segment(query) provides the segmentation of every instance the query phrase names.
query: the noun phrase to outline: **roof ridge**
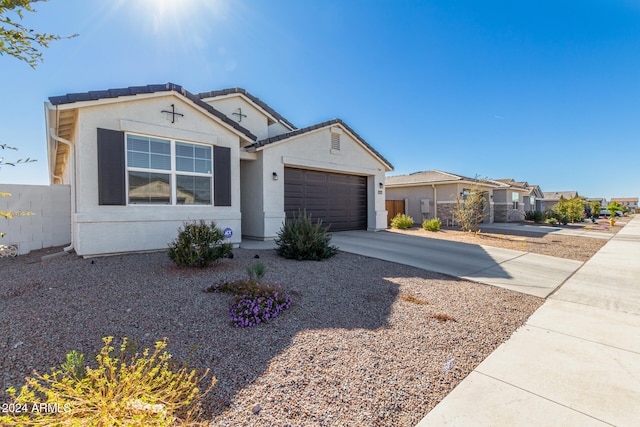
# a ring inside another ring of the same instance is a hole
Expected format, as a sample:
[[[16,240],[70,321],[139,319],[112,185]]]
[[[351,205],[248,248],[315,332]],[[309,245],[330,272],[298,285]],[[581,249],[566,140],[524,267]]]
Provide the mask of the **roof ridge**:
[[[302,128],[298,128],[289,132],[267,138],[253,143],[247,146],[247,148],[259,148],[267,145],[312,131],[327,127],[332,125],[339,124],[345,128],[350,133],[361,143],[392,169],[393,169],[393,165],[383,156],[340,118],[335,118],[330,120],[329,120]]]
[[[170,82],[163,84],[152,84],[140,86],[130,86],[125,88],[121,88],[65,94],[67,95],[49,97],[49,102],[54,106],[67,104],[71,104],[76,102],[93,101],[116,98],[127,96],[135,96],[139,94],[162,92],[176,92],[187,98],[216,117],[254,141],[258,139],[250,131],[229,118],[224,114],[202,100],[197,96],[188,91],[183,86]]]

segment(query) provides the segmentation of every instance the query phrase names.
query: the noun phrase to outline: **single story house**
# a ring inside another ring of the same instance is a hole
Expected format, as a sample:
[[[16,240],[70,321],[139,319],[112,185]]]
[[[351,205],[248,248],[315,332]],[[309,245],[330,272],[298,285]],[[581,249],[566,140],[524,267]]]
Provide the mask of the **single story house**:
[[[414,219],[415,223],[421,223],[424,219],[439,218],[445,223],[455,223],[454,213],[458,199],[464,199],[470,190],[480,188],[485,194],[486,201],[485,216],[485,222],[490,223],[494,222],[493,206],[494,208],[493,190],[502,184],[467,177],[437,170],[428,170],[405,175],[387,176],[386,181],[386,195],[387,201],[398,201],[403,202],[403,212]]]
[[[50,97],[45,106],[48,158],[52,184],[69,184],[71,188],[71,244],[79,256],[162,249],[177,236],[177,230],[185,221],[196,220],[215,221],[226,233],[229,242],[238,245],[242,238],[273,239],[287,216],[303,208],[335,230],[362,229],[377,230],[386,228],[384,174],[394,167],[377,151],[342,120],[335,119],[299,129],[258,98],[239,88],[192,94],[179,85],[168,83],[79,93]]]
[[[528,194],[523,196],[523,201],[525,213],[532,211],[542,211],[542,200],[544,196],[541,188],[537,185],[528,185],[527,188],[529,192]]]
[[[617,201],[615,202],[617,202],[622,206],[626,207],[629,213],[635,213],[638,208],[638,199],[637,197],[633,198],[617,198],[613,197],[612,199],[611,197],[611,202]],[[605,207],[607,206],[602,206]]]
[[[557,192],[543,192],[543,197],[540,210],[544,212],[551,209],[556,205],[557,205],[561,198],[568,200],[572,199],[578,196],[578,191],[559,191]]]
[[[493,190],[494,213],[496,222],[516,222],[524,220],[526,209],[531,206],[530,195],[531,191],[527,182],[518,182],[511,178],[503,179],[490,180],[501,185]],[[527,202],[525,205],[525,198],[527,198]]]

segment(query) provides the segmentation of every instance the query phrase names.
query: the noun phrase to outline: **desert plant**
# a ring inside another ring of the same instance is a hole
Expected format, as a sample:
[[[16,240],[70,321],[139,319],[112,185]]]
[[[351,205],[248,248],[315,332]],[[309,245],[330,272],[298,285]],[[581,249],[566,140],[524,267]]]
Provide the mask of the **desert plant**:
[[[78,365],[82,358],[77,354],[67,357],[67,364],[72,360],[73,370],[79,368],[84,371],[80,376],[65,368],[53,368],[51,374],[41,375],[35,372],[33,377],[26,378],[26,383],[17,394],[13,387],[7,390],[14,400],[13,408],[50,408],[46,410],[19,410],[0,417],[0,423],[4,426],[157,426],[194,425],[201,414],[199,401],[212,389],[216,381],[214,376],[210,386],[201,392],[199,385],[208,374],[208,370],[200,377],[196,370],[189,371],[185,368],[174,371],[171,365],[171,356],[165,350],[167,340],[156,342],[153,352],[147,349],[129,359],[122,356],[127,340],[123,339],[120,358],[114,356],[113,337],[107,337],[103,339],[105,345],[96,357],[97,368]]]
[[[536,223],[538,223],[542,222],[545,218],[545,216],[543,212],[537,210],[535,211],[529,211],[525,213],[525,220],[532,221]]]
[[[592,215],[593,217],[598,218],[600,217],[600,214],[602,207],[601,203],[598,201],[591,201],[590,204]]]
[[[231,256],[232,246],[230,243],[223,243],[224,235],[222,231],[216,226],[214,222],[207,224],[203,219],[198,222],[188,222],[184,223],[184,228],[178,228],[178,237],[169,245],[168,254],[175,264],[179,266],[198,267],[203,268],[208,266],[212,262],[221,258]]]
[[[305,211],[300,211],[291,218],[287,218],[278,232],[275,242],[277,246],[276,251],[280,256],[290,259],[305,260],[320,260],[325,259],[337,254],[338,250],[337,246],[330,244],[331,236],[328,232],[329,227],[323,227],[321,219],[313,222],[310,215]]]
[[[455,217],[460,222],[462,231],[479,232],[479,224],[483,221],[487,204],[487,201],[485,197],[486,192],[480,189],[479,184],[474,184],[471,189],[463,191],[463,193],[455,196],[456,202],[454,213]],[[478,181],[479,183],[484,181]]]
[[[210,286],[205,289],[206,292],[223,292],[236,295],[229,307],[228,313],[233,324],[237,327],[247,327],[256,325],[267,321],[278,316],[283,311],[289,308],[292,301],[289,295],[283,292],[279,286],[262,284],[254,278],[250,278],[246,280],[226,281],[222,281]]]
[[[422,228],[425,230],[430,231],[437,231],[441,229],[441,220],[438,218],[435,218],[431,219],[425,219],[422,224]]]
[[[260,262],[251,265],[246,268],[246,271],[248,275],[251,280],[255,280],[257,281],[263,278],[263,277],[266,272],[266,268],[264,264]]]
[[[615,201],[609,203],[609,204],[606,208],[607,211],[609,211],[611,218],[615,218],[617,210],[618,211],[622,211],[623,209],[622,204],[621,206],[619,202]]]
[[[552,225],[556,225],[558,224],[558,220],[555,218],[554,217],[550,217],[545,220],[546,223]]]
[[[407,229],[413,227],[414,222],[412,217],[410,217],[404,214],[398,214],[392,219],[391,223],[391,227],[393,228],[402,229]]]

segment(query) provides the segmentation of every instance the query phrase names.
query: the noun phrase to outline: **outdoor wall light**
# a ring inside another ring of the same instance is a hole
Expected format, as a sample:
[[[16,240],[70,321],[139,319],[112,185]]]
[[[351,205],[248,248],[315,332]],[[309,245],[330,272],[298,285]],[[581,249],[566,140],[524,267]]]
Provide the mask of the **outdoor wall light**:
[[[384,188],[384,185],[381,181],[379,184],[379,188],[382,189]]]
[[[276,181],[279,179],[278,176],[279,175],[275,172],[273,172],[272,175],[273,180]]]

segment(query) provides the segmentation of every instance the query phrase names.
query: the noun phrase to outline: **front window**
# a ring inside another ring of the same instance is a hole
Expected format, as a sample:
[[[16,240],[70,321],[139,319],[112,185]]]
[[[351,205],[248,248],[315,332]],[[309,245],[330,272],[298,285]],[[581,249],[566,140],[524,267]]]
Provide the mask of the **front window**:
[[[210,205],[212,200],[212,150],[210,146],[189,143],[137,135],[127,134],[128,199],[128,204],[201,205]]]

